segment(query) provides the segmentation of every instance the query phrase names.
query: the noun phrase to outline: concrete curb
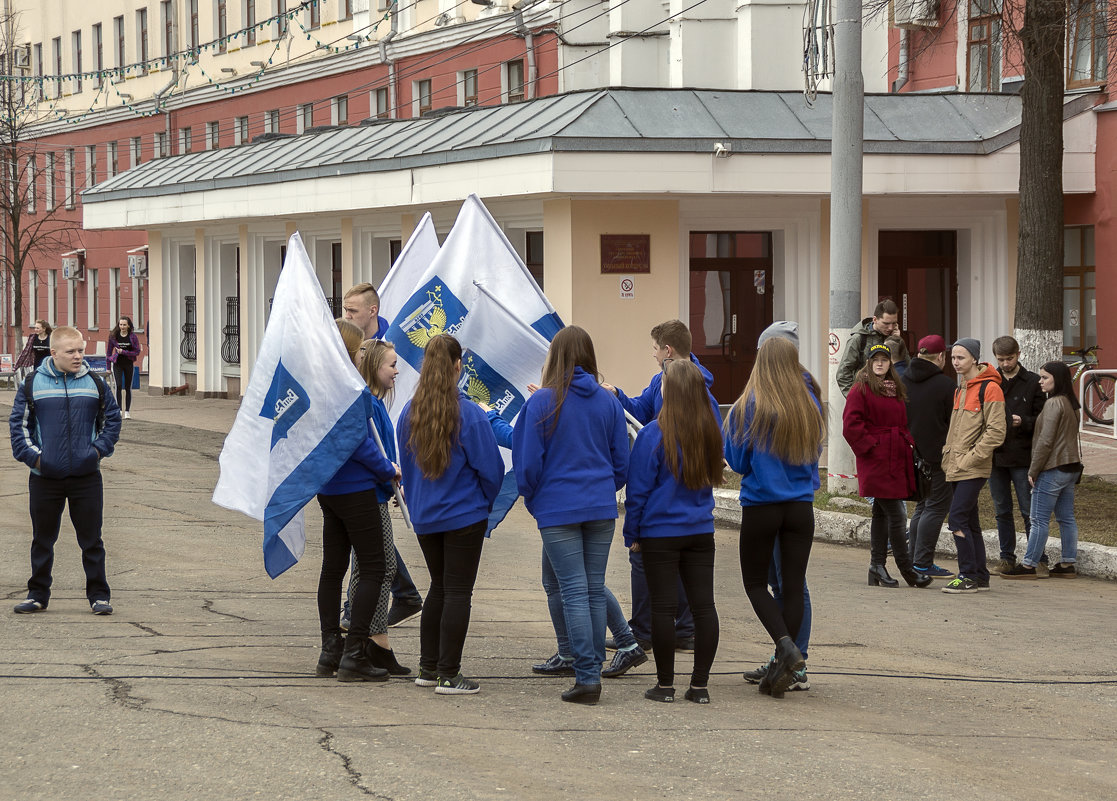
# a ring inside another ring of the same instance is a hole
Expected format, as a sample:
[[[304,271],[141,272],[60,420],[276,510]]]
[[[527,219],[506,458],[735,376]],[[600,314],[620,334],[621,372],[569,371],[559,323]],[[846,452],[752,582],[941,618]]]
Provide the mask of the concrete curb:
[[[815,509],[816,526],[815,539],[848,546],[868,547],[870,519],[861,515]],[[1117,548],[1086,542],[1079,542],[1076,567],[1079,575],[1117,581]],[[722,523],[739,526],[741,522],[741,509],[738,492],[731,490],[715,490],[715,519]],[[957,554],[952,535],[944,527],[936,549],[938,554],[955,558]],[[996,530],[983,531],[987,553],[995,556],[999,551],[999,540]],[[1060,558],[1060,544],[1058,538],[1049,538],[1047,549],[1048,558],[1053,565]]]

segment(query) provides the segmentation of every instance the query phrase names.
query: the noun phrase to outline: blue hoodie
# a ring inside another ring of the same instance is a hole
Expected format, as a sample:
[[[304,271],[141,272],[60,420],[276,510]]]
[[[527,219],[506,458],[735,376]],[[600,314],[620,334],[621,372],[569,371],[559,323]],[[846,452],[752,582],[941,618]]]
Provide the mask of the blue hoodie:
[[[662,368],[652,379],[647,388],[636,398],[627,397],[620,388],[616,388],[616,395],[624,409],[642,424],[646,425],[657,417],[662,405]],[[712,394],[711,388],[714,380],[712,375],[699,361],[692,352],[689,357],[690,361],[698,367],[705,381],[707,393],[716,419],[720,427],[722,421],[719,404]]]
[[[121,415],[111,390],[106,387],[104,425],[102,431],[95,430],[100,408],[100,393],[85,361],[75,374],[62,372],[50,358],[43,360],[34,374],[32,388],[34,407],[33,415],[24,395],[25,384],[18,385],[9,421],[12,450],[15,458],[30,467],[35,474],[52,479],[88,475],[98,471],[100,460],[112,455],[120,433]],[[41,458],[40,467],[34,466]]]
[[[617,399],[581,368],[576,367],[555,428],[551,432],[554,392],[546,387],[534,393],[523,407],[513,432],[512,453],[518,488],[528,510],[535,517],[539,528],[618,518],[616,493],[625,483],[629,457],[626,425],[623,411]]]
[[[727,430],[725,434],[725,457],[731,468],[742,475],[740,497],[741,506],[754,506],[790,502],[813,502],[815,492],[820,486],[817,456],[813,462],[803,465],[794,465],[784,462],[766,450],[755,448],[753,443],[747,439],[735,443],[733,431]],[[755,407],[754,401],[750,397],[745,414],[745,428],[746,432],[751,423]],[[818,399],[810,388],[809,376],[803,377],[816,404],[821,409]]]
[[[398,456],[395,438],[395,430],[387,410],[382,400],[374,395],[371,396],[372,411],[371,420],[383,444],[386,458],[392,462],[397,462]],[[394,497],[392,481],[377,483],[376,488],[377,498],[380,503],[386,503]]]
[[[320,489],[318,494],[329,496],[350,494],[370,490],[376,485],[378,499],[380,499],[380,486],[386,483],[388,487],[388,497],[391,497],[390,481],[395,477],[395,470],[390,459],[382,452],[372,433],[372,424],[369,422],[365,439],[358,444],[355,450],[329,481]],[[375,417],[375,407],[373,401],[379,401],[369,393],[365,393],[366,416]],[[391,428],[389,420],[388,429],[389,434],[384,443],[387,449],[391,440]]]
[[[504,448],[511,449],[512,445],[512,438],[513,426],[506,422],[494,408],[485,413],[489,421],[498,445]]]
[[[714,533],[713,513],[714,503],[712,487],[692,490],[679,483],[667,466],[662,445],[662,433],[657,420],[651,422],[640,431],[632,450],[626,490],[624,536],[626,547],[641,539]]]
[[[435,480],[423,475],[409,446],[411,402],[406,403],[399,420],[397,430],[406,498],[415,532],[419,535],[452,531],[486,520],[503,481],[505,468],[488,420],[480,408],[463,394],[459,394],[460,426],[458,439],[451,448],[450,461],[444,473]]]

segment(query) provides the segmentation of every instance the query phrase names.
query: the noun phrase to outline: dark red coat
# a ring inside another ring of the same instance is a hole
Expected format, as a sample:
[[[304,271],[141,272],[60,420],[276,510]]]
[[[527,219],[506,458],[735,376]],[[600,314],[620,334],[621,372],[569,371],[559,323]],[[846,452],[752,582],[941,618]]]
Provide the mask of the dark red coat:
[[[860,496],[887,499],[906,499],[915,492],[915,482],[912,453],[913,442],[907,423],[905,404],[899,398],[874,395],[864,384],[858,383],[851,390],[847,398],[843,418],[843,435],[855,455]]]

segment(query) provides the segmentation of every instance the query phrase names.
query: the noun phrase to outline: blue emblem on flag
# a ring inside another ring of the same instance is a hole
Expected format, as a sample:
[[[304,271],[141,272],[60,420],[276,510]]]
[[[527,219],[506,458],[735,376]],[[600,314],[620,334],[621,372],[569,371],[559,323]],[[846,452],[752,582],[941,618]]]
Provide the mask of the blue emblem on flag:
[[[418,371],[421,367],[425,347],[430,339],[441,334],[456,334],[469,311],[449,289],[437,274],[426,284],[413,293],[396,316],[384,338],[395,345],[398,355]]]
[[[273,449],[279,440],[287,437],[289,431],[293,426],[309,409],[310,405],[307,393],[279,361],[259,416],[274,420],[271,436],[271,445]]]
[[[463,352],[461,376],[459,380],[459,389],[475,402],[481,402],[493,408],[507,422],[511,422],[524,404],[524,398],[510,383],[479,356],[468,349]]]

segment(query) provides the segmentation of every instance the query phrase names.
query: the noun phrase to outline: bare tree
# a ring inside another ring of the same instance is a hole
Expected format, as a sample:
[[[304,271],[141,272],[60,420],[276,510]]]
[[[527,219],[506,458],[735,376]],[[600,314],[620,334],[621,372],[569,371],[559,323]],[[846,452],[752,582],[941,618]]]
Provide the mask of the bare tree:
[[[11,12],[0,18],[0,74],[6,77],[0,81],[0,267],[13,295],[14,318],[12,322],[21,335],[24,331],[23,308],[24,273],[34,265],[37,257],[51,256],[72,248],[80,226],[66,213],[69,200],[56,191],[53,154],[48,171],[47,149],[38,143],[35,129],[46,120],[40,104],[41,83],[20,79],[26,76],[26,46],[19,41],[18,13]],[[50,191],[46,191],[47,182],[51,182]],[[70,183],[70,192],[77,188]]]

